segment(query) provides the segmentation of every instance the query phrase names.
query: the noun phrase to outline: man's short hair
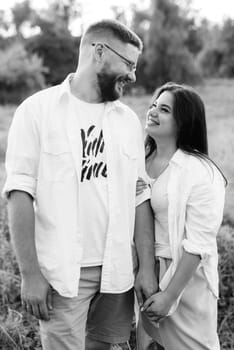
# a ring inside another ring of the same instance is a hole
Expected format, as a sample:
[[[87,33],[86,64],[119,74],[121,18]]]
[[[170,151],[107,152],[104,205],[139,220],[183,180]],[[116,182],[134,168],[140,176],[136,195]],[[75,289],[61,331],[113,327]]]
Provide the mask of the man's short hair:
[[[141,40],[136,33],[135,33],[126,26],[123,24],[115,20],[103,20],[95,23],[89,26],[84,35],[84,40],[85,42],[85,37],[89,35],[90,34],[96,35],[111,36],[125,43],[128,43],[133,45],[139,49],[141,52],[143,48],[143,44]]]

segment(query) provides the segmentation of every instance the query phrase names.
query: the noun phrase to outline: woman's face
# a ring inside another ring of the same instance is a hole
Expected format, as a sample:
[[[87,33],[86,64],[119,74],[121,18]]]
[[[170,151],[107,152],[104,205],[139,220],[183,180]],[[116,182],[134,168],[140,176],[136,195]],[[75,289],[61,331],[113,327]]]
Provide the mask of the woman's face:
[[[174,98],[172,93],[168,91],[164,91],[153,103],[150,107],[147,113],[147,117],[145,129],[146,133],[150,135],[153,139],[166,137],[164,138],[176,138],[176,123],[173,114],[173,110]]]

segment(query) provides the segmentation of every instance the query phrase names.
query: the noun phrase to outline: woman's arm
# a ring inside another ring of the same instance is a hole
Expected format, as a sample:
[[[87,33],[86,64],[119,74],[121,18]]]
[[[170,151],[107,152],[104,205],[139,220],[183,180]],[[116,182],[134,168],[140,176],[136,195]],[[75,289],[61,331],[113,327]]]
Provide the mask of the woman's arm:
[[[141,311],[146,311],[148,316],[152,318],[152,320],[157,321],[166,316],[174,302],[175,302],[186,286],[192,277],[197,268],[199,264],[201,259],[199,255],[195,255],[184,251],[175,273],[168,286],[165,290],[160,292],[153,295],[145,302]]]
[[[202,258],[198,255],[192,254],[185,251],[184,251],[175,273],[165,291],[171,300],[175,301],[179,296],[192,277],[196,270]]]

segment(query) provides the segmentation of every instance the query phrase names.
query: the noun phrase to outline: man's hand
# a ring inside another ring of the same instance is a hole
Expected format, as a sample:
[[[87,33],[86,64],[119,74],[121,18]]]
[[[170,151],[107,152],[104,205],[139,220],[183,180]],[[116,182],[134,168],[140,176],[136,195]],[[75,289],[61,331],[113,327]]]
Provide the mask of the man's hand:
[[[49,312],[52,308],[51,301],[51,289],[49,284],[41,273],[37,257],[37,254],[35,244],[35,216],[32,196],[26,192],[16,190],[11,192],[8,203],[9,215],[10,230],[16,253],[17,258],[22,276],[21,293],[22,304],[25,310],[40,319],[45,320],[49,320]]]
[[[30,313],[39,319],[46,321],[50,320],[49,313],[52,309],[52,290],[49,284],[42,274],[39,271],[39,273],[27,275],[22,276],[21,292],[21,296],[22,304],[26,311]]]
[[[158,291],[158,284],[156,279],[155,270],[150,273],[147,271],[139,270],[136,276],[135,281],[135,290],[140,307],[143,305],[146,300]]]
[[[173,304],[175,300],[174,301],[166,291],[162,292],[161,291],[157,293],[148,298],[143,305],[141,309],[142,312],[146,312],[147,316],[151,321],[158,322],[164,318],[168,315],[169,311]]]

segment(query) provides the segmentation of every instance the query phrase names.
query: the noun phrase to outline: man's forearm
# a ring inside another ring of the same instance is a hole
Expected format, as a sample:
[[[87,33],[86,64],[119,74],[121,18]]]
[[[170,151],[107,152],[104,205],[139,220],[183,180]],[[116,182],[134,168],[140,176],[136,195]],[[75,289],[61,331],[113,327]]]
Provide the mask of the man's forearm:
[[[139,269],[143,269],[147,271],[149,269],[154,270],[155,263],[154,252],[154,222],[153,213],[150,205],[150,201],[148,200],[141,204],[136,208],[135,229],[134,237],[137,253],[139,264]]]
[[[21,191],[12,191],[9,198],[8,205],[10,231],[15,249],[16,255],[22,275],[28,275],[40,272],[39,269],[35,245],[35,220],[33,204],[33,200],[31,196],[25,192]]]

